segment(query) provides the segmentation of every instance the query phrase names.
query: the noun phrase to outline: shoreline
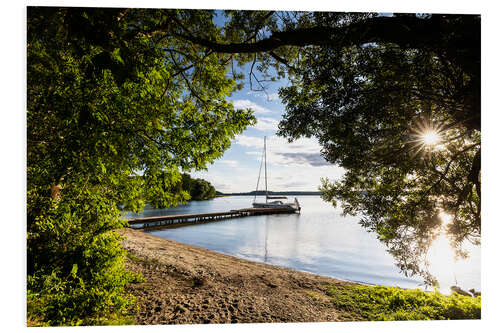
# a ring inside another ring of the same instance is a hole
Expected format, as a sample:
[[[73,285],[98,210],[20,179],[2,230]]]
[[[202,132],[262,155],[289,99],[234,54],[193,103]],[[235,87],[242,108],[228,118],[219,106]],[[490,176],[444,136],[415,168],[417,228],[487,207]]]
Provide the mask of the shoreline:
[[[219,254],[246,261],[252,263],[258,263],[271,266],[272,267],[281,268],[298,272],[315,275],[347,283],[352,284],[367,286],[380,286],[391,287],[405,290],[418,289],[428,292],[431,292],[431,290],[424,290],[420,288],[412,288],[396,286],[387,286],[382,284],[378,284],[367,282],[350,280],[337,277],[324,275],[317,273],[307,271],[294,268],[289,268],[269,263],[266,263],[258,261],[254,261],[249,259],[241,258],[225,253],[207,249],[202,247],[168,239],[157,236],[154,236],[161,239],[165,239],[175,243],[193,247],[205,250],[210,252]],[[150,231],[154,231],[168,229],[174,229],[181,228],[186,226],[190,226],[203,224],[216,223],[221,220],[210,220],[212,221],[198,222],[187,222],[177,223],[169,225],[163,225],[137,228],[129,227],[129,229],[142,232],[148,235]]]
[[[340,321],[390,320],[477,319],[481,317],[481,298],[458,295],[447,295],[419,290],[394,287],[385,287],[338,279],[317,274],[244,259],[149,234],[141,230],[126,228],[115,231],[123,237],[121,245],[127,252],[125,264],[128,271],[141,274],[141,278],[127,286],[126,291],[137,299],[137,310],[133,315],[134,325],[196,324],[333,322]],[[429,305],[434,310],[429,313]]]
[[[135,319],[137,324],[148,325],[156,324],[249,323],[294,322],[323,322],[363,320],[362,318],[354,318],[336,309],[327,293],[330,286],[362,285],[358,283],[328,277],[315,274],[242,259],[194,246],[177,242],[151,235],[142,231],[127,228],[116,231],[123,236],[122,247],[128,251],[126,264],[128,269],[134,272],[140,272],[144,278],[143,282],[131,284],[128,291],[132,293],[138,301],[139,309]]]

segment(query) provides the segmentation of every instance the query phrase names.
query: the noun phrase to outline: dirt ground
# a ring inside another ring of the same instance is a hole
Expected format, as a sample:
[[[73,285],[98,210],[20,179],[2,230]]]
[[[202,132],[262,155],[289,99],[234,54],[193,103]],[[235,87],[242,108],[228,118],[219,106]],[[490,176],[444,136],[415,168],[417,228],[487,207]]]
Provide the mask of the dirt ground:
[[[138,230],[122,229],[117,232],[126,237],[122,243],[129,254],[127,266],[130,270],[143,273],[144,282],[131,284],[129,290],[138,299],[139,309],[136,315],[136,324],[148,325],[163,324],[241,323],[304,322],[318,322],[352,320],[344,317],[342,312],[335,309],[326,293],[328,284],[347,284],[347,282],[322,276],[240,259],[201,248],[157,237]]]

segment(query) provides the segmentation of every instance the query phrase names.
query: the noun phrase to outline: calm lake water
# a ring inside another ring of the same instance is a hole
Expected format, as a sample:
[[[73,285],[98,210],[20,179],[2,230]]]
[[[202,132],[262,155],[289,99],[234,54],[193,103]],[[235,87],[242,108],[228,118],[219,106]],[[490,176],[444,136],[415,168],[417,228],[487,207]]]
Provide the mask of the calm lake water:
[[[394,259],[386,251],[385,246],[376,239],[376,235],[368,232],[357,223],[358,217],[342,217],[339,210],[326,203],[318,196],[298,196],[302,209],[301,214],[256,216],[223,220],[216,222],[151,231],[153,235],[227,254],[237,257],[342,279],[370,284],[411,288],[423,288],[422,279],[405,277],[394,264]],[[457,283],[462,288],[480,290],[480,247],[470,245],[470,258],[456,261],[446,238],[442,237],[434,245],[428,255],[431,265],[431,272],[438,278],[442,293],[449,293],[449,287]],[[248,196],[219,197],[208,201],[193,201],[185,205],[168,209],[152,209],[147,207],[141,214],[129,214],[128,217],[138,217],[224,211],[251,207],[253,197]]]

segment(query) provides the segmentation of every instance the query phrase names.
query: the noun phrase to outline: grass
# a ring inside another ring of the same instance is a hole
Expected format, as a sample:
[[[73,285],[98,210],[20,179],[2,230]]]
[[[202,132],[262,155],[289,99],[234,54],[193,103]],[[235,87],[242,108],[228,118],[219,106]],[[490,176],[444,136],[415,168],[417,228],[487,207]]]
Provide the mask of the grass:
[[[329,285],[328,293],[337,309],[343,311],[342,316],[344,320],[369,320],[373,321],[398,320],[439,320],[462,319],[481,319],[481,297],[471,297],[459,295],[455,293],[449,296],[436,292],[425,292],[417,289],[407,290],[390,287],[355,285]]]
[[[143,265],[152,265],[150,266],[156,265],[159,263],[158,260],[154,259],[145,258],[139,257],[135,255],[129,251],[128,253],[127,251],[127,258],[133,262]]]
[[[76,325],[108,326],[131,325],[135,325],[135,317],[132,315],[122,315],[112,314],[108,317],[90,318],[84,318],[73,324]],[[44,320],[40,303],[32,300],[27,300],[27,319],[26,323],[27,327],[51,327],[52,325],[48,322]]]
[[[316,293],[312,291],[304,291],[306,292],[304,293],[310,297],[315,300],[319,300],[320,298],[320,296]]]

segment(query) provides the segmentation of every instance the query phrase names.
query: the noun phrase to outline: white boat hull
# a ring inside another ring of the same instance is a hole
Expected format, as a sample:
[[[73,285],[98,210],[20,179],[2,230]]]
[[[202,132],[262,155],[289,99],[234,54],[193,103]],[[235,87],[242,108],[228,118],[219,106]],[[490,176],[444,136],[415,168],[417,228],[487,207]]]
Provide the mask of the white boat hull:
[[[253,205],[254,208],[280,208],[287,209],[300,210],[300,206],[299,206],[295,203],[284,203],[280,201],[274,201],[272,202],[262,203],[254,202]]]

